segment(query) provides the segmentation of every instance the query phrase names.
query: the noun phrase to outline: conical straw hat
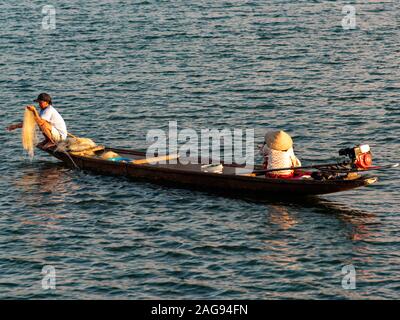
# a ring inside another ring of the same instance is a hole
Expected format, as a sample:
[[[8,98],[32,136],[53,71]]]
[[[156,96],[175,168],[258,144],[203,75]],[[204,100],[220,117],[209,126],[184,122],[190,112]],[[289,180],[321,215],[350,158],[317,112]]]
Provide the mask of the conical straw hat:
[[[282,131],[270,131],[265,134],[265,142],[270,149],[272,149],[280,151],[285,151],[289,149],[293,146],[293,142],[291,138],[286,132]]]

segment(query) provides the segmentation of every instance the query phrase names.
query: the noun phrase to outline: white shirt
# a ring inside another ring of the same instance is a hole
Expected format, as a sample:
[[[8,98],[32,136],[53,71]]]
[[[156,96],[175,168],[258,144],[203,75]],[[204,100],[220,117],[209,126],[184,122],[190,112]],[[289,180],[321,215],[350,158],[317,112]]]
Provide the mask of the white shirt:
[[[261,151],[266,159],[267,163],[267,170],[274,169],[286,168],[295,167],[300,167],[301,163],[294,154],[293,147],[286,151],[280,151],[268,148],[267,145],[264,145]],[[279,175],[288,175],[293,173],[293,170],[282,170],[281,171],[271,172]]]
[[[41,109],[39,114],[42,119],[47,121],[48,122],[59,132],[64,141],[67,137],[67,130],[65,122],[61,116],[57,111],[51,104],[44,109]]]

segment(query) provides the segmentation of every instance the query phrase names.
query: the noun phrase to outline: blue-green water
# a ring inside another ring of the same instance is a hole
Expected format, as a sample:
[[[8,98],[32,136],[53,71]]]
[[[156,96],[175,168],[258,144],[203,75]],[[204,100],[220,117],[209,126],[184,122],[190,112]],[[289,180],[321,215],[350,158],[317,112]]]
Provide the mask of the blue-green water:
[[[380,182],[368,188],[322,197],[318,200],[296,203],[277,201],[256,202],[133,182],[120,178],[97,176],[64,168],[60,163],[39,152],[31,163],[22,152],[19,132],[7,133],[3,127],[22,118],[24,108],[42,91],[49,92],[72,133],[92,138],[101,144],[145,150],[147,129],[167,128],[169,120],[176,120],[181,128],[255,128],[259,141],[268,128],[283,128],[294,136],[297,153],[305,164],[333,157],[340,147],[370,142],[377,164],[400,160],[399,5],[398,1],[353,1],[357,11],[357,29],[342,29],[342,1],[106,1],[51,1],[56,9],[56,30],[42,30],[42,8],[48,1],[7,1],[0,3],[0,86],[3,107],[0,111],[1,140],[0,221],[0,298],[83,298],[178,299],[199,298],[216,299],[351,298],[398,298],[400,292],[399,171],[379,172]],[[56,290],[43,290],[41,269],[46,265],[55,266],[57,278]],[[342,266],[350,264],[356,268],[356,290],[342,289]]]

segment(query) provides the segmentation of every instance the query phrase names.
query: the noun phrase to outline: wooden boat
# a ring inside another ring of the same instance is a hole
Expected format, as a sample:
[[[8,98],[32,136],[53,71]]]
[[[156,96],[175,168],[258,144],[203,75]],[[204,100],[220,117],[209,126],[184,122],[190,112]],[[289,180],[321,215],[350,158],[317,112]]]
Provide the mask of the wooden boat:
[[[235,175],[235,169],[241,166],[233,164],[224,164],[222,173],[203,172],[200,164],[176,164],[150,164],[145,161],[135,161],[142,164],[137,164],[130,162],[104,160],[98,157],[75,156],[65,152],[56,151],[55,148],[43,149],[38,147],[64,162],[67,166],[106,175],[125,176],[137,180],[145,180],[161,184],[171,185],[175,187],[183,187],[215,192],[241,195],[260,198],[305,196],[325,194],[349,190],[369,185],[377,181],[377,177],[371,176],[360,176],[352,180],[338,179],[321,181],[317,180],[283,179],[274,179],[263,176]],[[124,158],[135,160],[146,159],[145,152],[113,148],[106,148],[105,151],[112,151]]]

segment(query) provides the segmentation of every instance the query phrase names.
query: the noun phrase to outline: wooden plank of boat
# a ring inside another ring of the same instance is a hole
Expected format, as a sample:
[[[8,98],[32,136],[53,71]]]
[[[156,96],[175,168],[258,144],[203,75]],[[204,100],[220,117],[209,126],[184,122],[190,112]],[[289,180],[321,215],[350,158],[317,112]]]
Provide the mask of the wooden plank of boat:
[[[54,148],[44,150],[65,163],[66,165],[102,174],[126,176],[138,180],[146,180],[162,184],[171,185],[175,187],[185,187],[209,191],[213,191],[225,193],[232,193],[254,197],[263,198],[282,196],[286,197],[325,194],[349,190],[371,184],[377,181],[377,177],[365,176],[350,180],[327,180],[323,181],[315,180],[279,179],[271,179],[264,176],[235,175],[235,169],[241,166],[234,164],[224,164],[222,173],[203,172],[200,164],[183,164],[179,163],[173,164],[155,164],[144,161],[138,164],[137,160],[144,160],[146,156],[145,152],[113,148],[108,148],[104,150],[116,152],[122,157],[132,159],[132,161],[116,162],[94,157],[75,156],[61,152],[56,152]]]
[[[170,155],[166,155],[149,158],[139,159],[131,161],[135,164],[148,164],[165,161],[174,160],[179,158],[179,155],[177,154],[174,154]]]

